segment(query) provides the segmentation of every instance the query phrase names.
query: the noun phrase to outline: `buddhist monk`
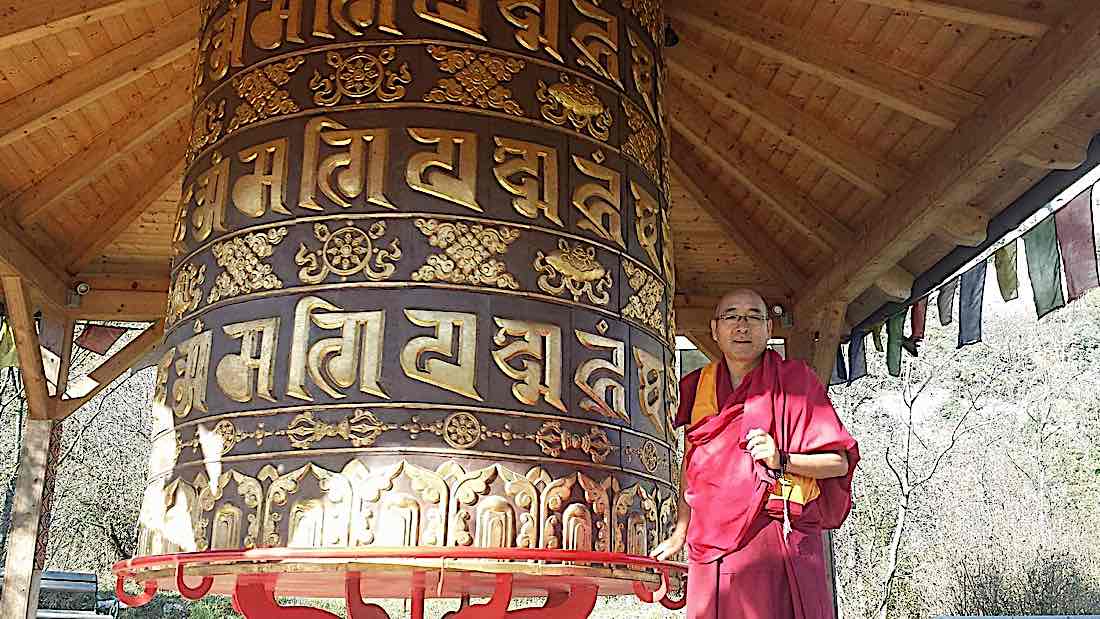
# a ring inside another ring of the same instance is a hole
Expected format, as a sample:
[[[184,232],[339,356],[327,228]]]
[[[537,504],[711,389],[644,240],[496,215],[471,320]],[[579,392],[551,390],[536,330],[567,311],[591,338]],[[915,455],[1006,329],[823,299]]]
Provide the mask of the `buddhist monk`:
[[[688,552],[687,618],[692,619],[829,619],[834,616],[827,580],[822,531],[839,527],[851,509],[851,478],[859,458],[857,444],[840,421],[814,371],[803,361],[784,361],[779,354],[766,348],[773,329],[766,302],[754,290],[736,289],[721,297],[711,321],[711,332],[723,358],[683,377],[676,426],[686,426],[681,491],[677,522],[669,538],[657,546],[651,555],[663,560],[675,557],[686,544]]]

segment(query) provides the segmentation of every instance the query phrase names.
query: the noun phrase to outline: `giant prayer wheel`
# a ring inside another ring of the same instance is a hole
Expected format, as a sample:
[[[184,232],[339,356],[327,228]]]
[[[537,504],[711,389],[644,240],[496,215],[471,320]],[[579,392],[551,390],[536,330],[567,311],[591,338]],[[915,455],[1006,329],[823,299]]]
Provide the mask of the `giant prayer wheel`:
[[[154,454],[142,517],[139,557],[237,549],[460,548],[586,551],[645,555],[667,534],[676,514],[675,468],[670,445],[678,381],[674,370],[673,265],[667,210],[667,138],[661,105],[663,21],[659,0],[203,0],[194,88],[194,117],[176,226],[164,353],[156,372]],[[540,562],[537,568],[633,581],[644,577],[643,570],[561,560]]]

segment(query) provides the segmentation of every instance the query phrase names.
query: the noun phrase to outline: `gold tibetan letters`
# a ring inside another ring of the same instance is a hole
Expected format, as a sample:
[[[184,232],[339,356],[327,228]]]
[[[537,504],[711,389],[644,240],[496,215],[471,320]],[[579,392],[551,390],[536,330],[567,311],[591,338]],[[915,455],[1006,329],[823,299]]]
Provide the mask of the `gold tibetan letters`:
[[[197,177],[193,185],[184,192],[186,200],[194,199],[195,205],[191,210],[195,242],[201,242],[208,238],[213,231],[225,232],[225,214],[229,192],[230,160],[222,157],[217,151],[212,154],[212,166]]]
[[[481,10],[482,0],[414,0],[414,9],[417,15],[421,18],[458,31],[484,41],[488,40],[482,31]]]
[[[217,20],[212,28],[208,30],[200,43],[199,53],[200,63],[205,55],[209,76],[218,82],[227,75],[230,67],[243,67],[243,55],[246,31],[248,0],[230,0],[227,12]],[[202,72],[200,68],[197,84],[203,84]]]
[[[436,335],[416,337],[410,340],[403,349],[400,356],[402,369],[408,377],[476,400],[482,400],[476,389],[477,314],[428,310],[405,309],[404,313],[407,319],[416,326],[434,328]],[[444,359],[455,358],[455,364]]]
[[[303,0],[260,0],[270,1],[271,7],[267,10],[257,13],[253,18],[251,28],[252,41],[258,48],[271,50],[279,48],[285,41],[300,43],[304,43],[300,33],[303,4]],[[326,4],[328,0],[322,0],[317,4]]]
[[[619,73],[618,52],[619,33],[618,20],[615,16],[600,8],[595,0],[572,0],[580,14],[594,21],[581,21],[574,29],[571,41],[581,54],[578,63],[599,75],[614,82],[621,87],[621,81]]]
[[[574,330],[579,342],[587,349],[593,351],[611,351],[612,361],[599,358],[590,359],[579,365],[574,376],[574,382],[586,396],[581,403],[581,408],[588,413],[597,413],[606,417],[629,421],[625,401],[625,388],[620,381],[625,377],[625,346],[624,342],[599,335],[578,330]],[[613,376],[604,376],[593,379],[593,375],[600,370]]]
[[[653,74],[655,64],[652,52],[647,48],[642,38],[632,30],[628,30],[628,38],[631,46],[632,64],[632,71],[635,87],[645,102],[648,109],[653,117],[658,117],[654,103]]]
[[[504,374],[517,381],[512,387],[512,393],[518,401],[528,405],[536,405],[541,395],[550,405],[566,413],[566,406],[562,400],[562,336],[560,327],[552,324],[500,318],[496,316],[495,321],[499,329],[494,338],[494,342],[498,348],[492,352],[495,363]],[[520,368],[515,367],[512,363],[518,360]],[[514,340],[509,343],[509,338],[523,338]]]
[[[363,29],[377,26],[379,30],[393,34],[402,34],[395,23],[395,10],[396,0],[312,0],[313,12],[312,35],[329,39],[335,38],[333,31],[333,23],[345,32],[353,36],[364,35]],[[301,35],[303,10],[307,0],[271,0],[271,8],[256,15],[253,19],[251,31],[253,43],[261,49],[278,49],[286,42],[305,43]]]
[[[252,218],[258,218],[270,211],[286,215],[290,214],[285,205],[288,139],[281,138],[241,150],[238,155],[242,163],[254,162],[254,173],[239,176],[233,187],[233,203],[240,212]]]
[[[388,130],[384,128],[370,129],[351,129],[326,117],[320,117],[310,120],[306,127],[299,206],[312,210],[323,210],[316,200],[317,190],[334,203],[345,208],[352,206],[352,201],[365,193],[366,202],[391,209],[396,208],[385,195],[385,175],[388,163],[389,143]],[[321,145],[332,147],[345,147],[346,149],[321,158]]]
[[[515,35],[516,41],[527,50],[536,52],[542,47],[553,58],[559,62],[564,62],[559,50],[559,0],[498,0],[497,4],[501,14],[508,22],[519,29]]]
[[[216,382],[223,393],[236,402],[248,403],[256,396],[269,401],[275,401],[272,391],[279,322],[278,316],[227,325],[222,330],[231,338],[240,340],[239,353],[224,355],[216,366],[215,373]]]
[[[662,360],[651,353],[635,346],[633,352],[637,368],[639,381],[638,386],[638,395],[641,412],[648,418],[656,429],[661,432],[665,432],[664,414],[664,366]]]
[[[474,133],[441,129],[410,128],[407,133],[420,144],[437,145],[437,150],[417,153],[409,158],[406,174],[407,183],[413,189],[466,207],[479,212],[484,211],[477,201],[476,192],[478,166],[477,161],[477,137]]]
[[[657,252],[658,223],[659,207],[652,195],[635,182],[631,180],[630,185],[635,207],[635,226],[638,240],[646,254],[650,258],[652,266],[659,269],[661,265],[658,259]]]
[[[347,396],[338,390],[352,387],[358,378],[360,392],[387,398],[379,383],[381,370],[385,315],[384,311],[342,312],[340,308],[318,297],[308,296],[299,301],[295,311],[287,395],[311,402],[313,398],[306,386],[307,373],[312,382],[334,399],[341,399]],[[323,339],[311,345],[309,336],[312,325],[328,330],[341,329],[340,337]]]
[[[586,218],[577,223],[578,228],[591,231],[608,241],[612,241],[625,248],[622,232],[620,208],[621,202],[621,176],[619,172],[602,165],[605,158],[602,151],[597,151],[591,160],[573,154],[574,164],[581,173],[604,183],[592,182],[578,184],[573,193],[572,204]]]
[[[516,198],[511,201],[515,210],[528,218],[536,219],[540,211],[550,220],[560,226],[564,226],[558,211],[558,162],[555,148],[511,138],[495,137],[496,147],[494,154],[494,173],[501,186]],[[516,176],[521,176],[518,182],[512,178]]]
[[[204,331],[181,343],[177,349],[181,357],[176,359],[174,366],[176,377],[172,389],[173,411],[176,416],[182,418],[188,416],[194,409],[203,412],[208,410],[205,401],[207,390],[207,381],[212,339],[212,331]]]

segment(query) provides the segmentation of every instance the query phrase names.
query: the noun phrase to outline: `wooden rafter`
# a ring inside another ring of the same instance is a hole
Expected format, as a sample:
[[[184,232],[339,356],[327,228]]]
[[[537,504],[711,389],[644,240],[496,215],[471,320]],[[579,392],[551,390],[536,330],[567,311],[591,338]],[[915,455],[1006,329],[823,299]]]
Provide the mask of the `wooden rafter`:
[[[176,124],[189,115],[190,97],[185,83],[177,82],[169,86],[138,110],[107,130],[86,147],[75,154],[26,190],[3,201],[0,205],[0,210],[15,209],[15,217],[22,224],[26,225],[36,220],[67,197],[99,178],[123,158],[128,156],[135,150],[175,128]]]
[[[860,0],[864,3],[937,18],[947,21],[985,27],[991,29],[1034,37],[1041,37],[1058,19],[1042,2],[1032,2],[1024,5],[1000,0]]]
[[[937,236],[956,245],[973,247],[979,245],[987,239],[987,229],[990,218],[987,214],[971,206],[963,205],[950,210],[944,214],[942,222],[935,232]]]
[[[198,11],[187,11],[159,27],[110,51],[98,58],[69,72],[0,104],[0,145],[6,145],[44,126],[55,119],[73,112],[111,92],[138,79],[150,71],[171,63],[193,52],[197,48]]]
[[[908,299],[911,295],[915,279],[914,275],[898,265],[894,265],[888,269],[875,280],[874,285],[884,294],[894,300],[900,301]]]
[[[161,0],[33,0],[20,2],[12,1],[5,2],[0,7],[0,50],[39,39],[45,36],[85,25],[91,22],[123,14],[132,10],[156,3]]]
[[[0,277],[5,297],[5,304],[13,332],[29,410],[30,419],[48,419],[53,409],[53,403],[48,394],[48,387],[44,372],[39,340],[34,319],[34,310],[31,302],[29,285],[21,276],[4,275]]]
[[[798,289],[805,285],[805,276],[802,271],[786,254],[781,248],[765,235],[749,233],[745,218],[736,218],[731,209],[718,206],[704,186],[685,168],[692,163],[692,156],[688,153],[677,152],[671,162],[672,181],[681,186],[688,194],[726,233],[735,244],[751,256],[754,263],[767,270],[777,283],[791,289]]]
[[[749,148],[729,135],[728,131],[713,121],[702,107],[693,101],[684,93],[673,90],[668,93],[669,123],[674,133],[723,169],[762,202],[771,208],[794,228],[826,250],[833,252],[852,240],[853,233],[842,223],[793,187],[793,183]]]
[[[82,320],[150,322],[161,318],[166,314],[167,296],[164,292],[140,291],[94,290],[80,298],[79,305],[69,310],[70,316]]]
[[[722,353],[717,344],[711,337],[709,331],[697,330],[687,330],[682,334],[712,361],[716,361],[722,357]]]
[[[723,58],[687,41],[682,42],[666,51],[666,60],[670,69],[689,84],[714,98],[718,103],[757,123],[776,137],[798,148],[806,155],[872,196],[882,198],[900,186],[906,174],[900,167],[876,158],[863,146],[844,139],[819,119],[798,109],[794,104],[751,79],[738,73]]]
[[[18,276],[25,279],[27,283],[35,287],[39,293],[39,297],[55,308],[64,308],[69,287],[68,280],[58,269],[43,259],[33,250],[24,243],[20,236],[0,223],[0,275]]]
[[[89,374],[89,378],[95,383],[90,391],[78,397],[61,401],[53,414],[52,419],[59,420],[66,418],[92,399],[129,369],[132,365],[156,346],[163,337],[164,331],[164,320],[158,320],[115,353]]]
[[[175,184],[180,183],[183,173],[182,149],[174,157],[161,159],[146,179],[140,180],[136,183],[133,200],[108,214],[95,234],[89,234],[74,246],[65,259],[66,269],[69,273],[79,273],[103,254],[104,250],[157,200]]]
[[[798,301],[798,308],[814,308],[829,300],[851,302],[880,275],[898,262],[943,223],[945,210],[965,206],[990,184],[998,181],[1022,144],[1029,144],[1040,135],[1061,123],[1095,93],[1095,84],[1100,81],[1100,3],[1089,2],[1077,6],[1058,29],[1058,36],[1045,36],[1023,69],[1009,76],[989,98],[988,103],[929,155],[926,163],[892,197],[891,217],[879,219],[853,246],[861,250],[844,254],[814,279]]]
[[[686,25],[772,58],[935,127],[950,130],[982,101],[978,96],[901,70],[877,61],[872,57],[833,41],[828,41],[809,33],[759,18],[756,14],[737,8],[731,3],[715,3],[708,0],[678,0],[669,6],[670,18],[675,26]]]

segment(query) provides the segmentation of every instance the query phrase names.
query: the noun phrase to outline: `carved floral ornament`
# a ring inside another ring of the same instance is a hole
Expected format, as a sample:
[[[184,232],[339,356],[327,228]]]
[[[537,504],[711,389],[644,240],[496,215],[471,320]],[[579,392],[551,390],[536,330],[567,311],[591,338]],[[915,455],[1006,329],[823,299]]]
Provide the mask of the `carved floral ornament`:
[[[267,464],[253,477],[231,468],[212,479],[200,472],[191,482],[180,479],[156,482],[146,493],[138,544],[138,555],[259,547],[460,546],[537,548],[646,554],[672,526],[673,489],[644,482],[624,487],[617,476],[593,477],[579,472],[556,478],[538,465],[522,473],[500,463],[469,471],[452,459],[429,470],[405,460],[371,468],[363,460],[353,459],[338,472],[310,463],[287,473]]]
[[[558,126],[571,125],[573,129],[579,132],[587,132],[593,137],[602,141],[608,141],[613,120],[609,107],[605,105],[596,93],[596,88],[594,84],[577,80],[566,74],[561,74],[559,81],[550,85],[540,80],[536,96],[543,104],[539,111],[544,119]]]
[[[451,49],[441,45],[429,45],[427,49],[432,58],[438,61],[440,70],[455,77],[440,79],[437,86],[423,96],[425,101],[439,103],[456,103],[464,106],[485,109],[498,109],[515,116],[524,116],[524,110],[512,97],[511,91],[502,84],[508,82],[525,67],[525,62],[517,58],[499,56],[484,52],[480,53],[462,49]]]
[[[428,257],[426,264],[411,276],[414,281],[430,282],[435,281],[517,290],[520,286],[514,275],[508,272],[506,263],[494,257],[506,254],[508,247],[521,236],[519,230],[505,226],[495,228],[478,223],[444,222],[434,219],[417,219],[414,224],[428,239],[429,244],[444,251]]]

